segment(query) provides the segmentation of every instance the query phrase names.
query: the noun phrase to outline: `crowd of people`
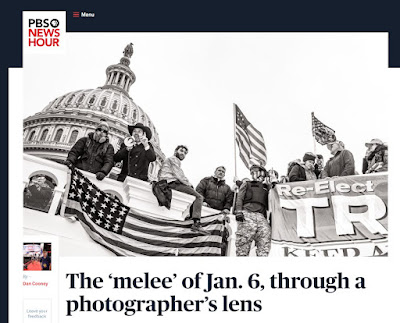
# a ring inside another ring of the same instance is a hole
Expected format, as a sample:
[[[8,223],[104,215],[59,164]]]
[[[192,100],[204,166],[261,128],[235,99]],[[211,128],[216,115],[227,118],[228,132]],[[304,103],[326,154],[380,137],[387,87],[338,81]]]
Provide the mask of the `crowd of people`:
[[[268,218],[268,192],[278,183],[305,181],[344,176],[356,175],[354,158],[352,153],[346,149],[343,141],[335,141],[326,145],[332,156],[324,165],[323,155],[317,155],[311,152],[306,152],[302,159],[298,159],[289,163],[287,174],[280,177],[277,171],[272,169],[268,171],[261,165],[253,165],[250,169],[250,177],[242,180],[235,178],[235,184],[232,189],[225,181],[225,166],[218,166],[213,175],[203,178],[197,186],[193,186],[182,170],[181,163],[189,152],[188,146],[178,145],[175,150],[173,156],[165,159],[158,174],[158,180],[164,188],[173,189],[194,196],[195,200],[192,205],[190,218],[194,221],[190,230],[205,235],[210,234],[201,226],[201,212],[204,205],[220,211],[224,215],[234,213],[238,224],[236,235],[236,256],[249,256],[251,244],[255,242],[257,256],[268,256],[271,244],[271,229]],[[150,142],[152,135],[151,129],[140,123],[127,127],[131,137],[129,143],[123,143],[118,151],[114,154],[113,146],[108,141],[109,126],[105,120],[101,120],[94,133],[80,139],[76,143],[71,149],[65,162],[70,167],[75,167],[95,174],[98,180],[104,179],[111,170],[115,163],[122,162],[122,168],[117,180],[122,182],[128,176],[142,180],[148,181],[148,170],[150,163],[156,160],[156,155],[153,147]],[[363,174],[388,171],[388,146],[379,139],[373,139],[365,144],[367,149],[363,162]]]
[[[355,163],[353,155],[349,150],[345,149],[345,144],[341,141],[335,141],[326,145],[332,156],[324,166],[323,155],[316,155],[310,152],[305,153],[302,160],[296,160],[289,163],[287,177],[281,178],[281,181],[290,182],[312,180],[333,177],[354,175],[358,175],[355,169]],[[373,139],[369,142],[365,143],[367,149],[365,157],[363,159],[363,166],[362,173],[365,174],[388,171],[388,145],[383,143],[380,139]]]

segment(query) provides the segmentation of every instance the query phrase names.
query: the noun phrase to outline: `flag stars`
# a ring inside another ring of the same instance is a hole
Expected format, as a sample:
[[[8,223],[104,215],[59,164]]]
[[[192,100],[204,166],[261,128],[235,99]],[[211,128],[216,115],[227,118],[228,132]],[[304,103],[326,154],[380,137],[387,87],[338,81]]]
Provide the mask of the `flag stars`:
[[[94,224],[104,229],[118,234],[122,231],[124,222],[128,212],[129,212],[129,207],[121,203],[111,196],[100,190],[93,184],[89,181],[81,174],[78,171],[72,174],[75,185],[71,184],[70,190],[68,193],[68,198],[72,200],[73,199],[80,202],[81,208],[81,212]],[[75,189],[71,189],[74,185]]]

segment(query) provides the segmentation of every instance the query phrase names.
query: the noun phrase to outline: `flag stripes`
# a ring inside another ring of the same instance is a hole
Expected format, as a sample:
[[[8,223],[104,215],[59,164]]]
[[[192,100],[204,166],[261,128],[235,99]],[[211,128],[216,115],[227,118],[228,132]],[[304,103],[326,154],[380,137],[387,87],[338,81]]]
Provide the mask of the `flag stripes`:
[[[193,237],[181,240],[178,238],[173,242],[167,237],[163,237],[157,229],[147,230],[146,237],[142,231],[144,226],[134,228],[137,230],[123,230],[122,236],[99,227],[91,221],[87,215],[79,210],[79,206],[75,205],[74,207],[68,207],[65,212],[69,215],[74,214],[78,219],[91,238],[113,252],[117,255],[130,256],[179,256],[183,255],[188,256],[219,256],[221,252],[222,233],[223,227],[221,223],[216,226],[220,227],[212,232],[222,232],[219,236],[212,235],[210,236],[205,236],[194,233],[188,228],[180,229]],[[175,221],[167,221],[164,231],[172,227],[170,222],[177,222]],[[220,215],[210,216],[217,219]],[[202,227],[208,230],[207,225]]]
[[[224,226],[221,214],[201,218],[201,223],[203,228],[212,234],[207,236],[191,231],[193,220],[179,221],[171,221],[147,216],[131,210],[121,203],[106,195],[78,171],[74,170],[71,175],[73,179],[68,195],[67,204],[65,211],[66,216],[78,218],[82,226],[92,239],[114,253],[119,256],[220,256]]]
[[[246,145],[247,150],[252,154],[253,154],[259,158],[264,158],[266,151],[265,146],[261,143],[260,142],[259,137],[261,137],[262,139],[262,134],[258,137],[255,137],[252,128],[255,128],[251,126],[248,126],[247,133],[241,128],[237,128],[237,134],[242,138]]]
[[[237,134],[236,139],[236,143],[238,144],[239,150],[239,155],[246,167],[249,169],[251,165],[250,160],[250,153],[248,145],[245,144],[243,138],[239,137],[241,136]]]
[[[246,167],[250,169],[251,165],[258,164],[264,166],[267,161],[266,149],[263,137],[260,131],[259,131],[250,123],[236,104],[234,104],[236,120],[236,126],[235,130],[236,134],[236,142],[239,148],[239,155]]]
[[[335,131],[331,128],[327,126],[314,116],[314,114],[312,111],[312,133],[315,139],[319,144],[323,145],[336,141],[336,138]]]

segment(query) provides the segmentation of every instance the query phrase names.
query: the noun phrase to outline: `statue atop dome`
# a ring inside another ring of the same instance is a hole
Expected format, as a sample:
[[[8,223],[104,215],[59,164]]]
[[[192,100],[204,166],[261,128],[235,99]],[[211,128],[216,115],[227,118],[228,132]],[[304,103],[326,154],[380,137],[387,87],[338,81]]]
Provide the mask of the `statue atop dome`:
[[[128,58],[131,58],[133,53],[133,44],[131,43],[129,44],[125,47],[125,48],[123,52],[124,56]]]

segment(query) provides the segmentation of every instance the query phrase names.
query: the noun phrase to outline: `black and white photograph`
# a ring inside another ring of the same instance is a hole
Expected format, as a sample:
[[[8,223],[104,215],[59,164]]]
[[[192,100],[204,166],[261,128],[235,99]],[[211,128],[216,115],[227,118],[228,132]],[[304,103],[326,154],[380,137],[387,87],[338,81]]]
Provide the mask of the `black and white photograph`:
[[[396,106],[395,91],[400,77],[387,69],[387,33],[91,33],[68,34],[66,53],[49,55],[27,55],[24,59],[23,161],[24,201],[24,234],[49,234],[59,236],[61,256],[168,256],[357,257],[388,256],[388,115]]]

